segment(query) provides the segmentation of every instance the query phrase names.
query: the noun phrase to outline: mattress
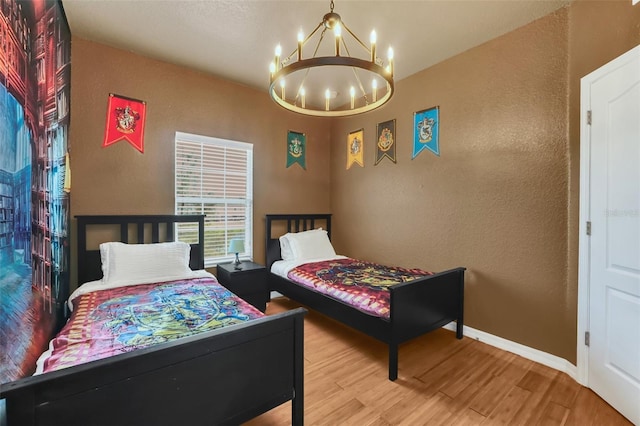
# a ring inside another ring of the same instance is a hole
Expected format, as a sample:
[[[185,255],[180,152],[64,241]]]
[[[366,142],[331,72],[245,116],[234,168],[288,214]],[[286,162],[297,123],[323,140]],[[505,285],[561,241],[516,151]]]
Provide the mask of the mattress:
[[[346,304],[364,313],[389,320],[390,314],[390,288],[395,285],[432,275],[432,273],[418,269],[409,269],[398,267],[392,267],[345,257],[339,256],[333,258],[320,260],[275,261],[271,269],[274,273],[280,276],[285,276],[292,282]]]
[[[100,288],[99,282],[90,287],[91,291],[82,290],[71,299],[73,308],[71,317],[61,331],[49,344],[49,349],[38,360],[36,373],[53,371],[174,340],[223,327],[241,323],[264,316],[260,311],[225,288],[211,274],[204,276],[157,283],[150,283],[109,288]]]

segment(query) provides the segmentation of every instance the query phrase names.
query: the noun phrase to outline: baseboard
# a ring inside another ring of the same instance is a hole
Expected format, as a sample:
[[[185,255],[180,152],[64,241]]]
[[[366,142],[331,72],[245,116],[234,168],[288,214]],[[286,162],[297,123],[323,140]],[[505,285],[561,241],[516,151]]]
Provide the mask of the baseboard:
[[[464,336],[474,339],[503,350],[510,352],[567,374],[573,379],[577,381],[577,367],[565,359],[515,342],[466,326],[463,326],[463,333]],[[456,327],[455,321],[442,327],[449,330],[455,331]]]

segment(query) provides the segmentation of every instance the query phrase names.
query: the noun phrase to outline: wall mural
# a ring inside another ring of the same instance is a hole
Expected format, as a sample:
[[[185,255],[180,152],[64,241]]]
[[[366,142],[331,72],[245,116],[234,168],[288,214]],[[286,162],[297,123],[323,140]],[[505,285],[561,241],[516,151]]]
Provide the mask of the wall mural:
[[[61,3],[50,0],[0,0],[0,329],[0,382],[4,383],[33,373],[37,357],[45,350],[52,333],[61,325],[69,278],[69,202],[70,182],[68,148],[71,36]]]

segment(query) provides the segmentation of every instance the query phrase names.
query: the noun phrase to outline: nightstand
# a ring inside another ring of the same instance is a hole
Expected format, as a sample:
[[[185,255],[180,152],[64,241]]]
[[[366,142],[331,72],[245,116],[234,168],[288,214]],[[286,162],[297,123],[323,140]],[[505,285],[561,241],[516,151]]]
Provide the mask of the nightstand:
[[[266,267],[249,261],[243,261],[241,264],[242,269],[236,271],[234,263],[217,264],[217,278],[220,283],[235,294],[254,306],[263,312],[266,310],[266,303],[270,300],[270,295],[267,283],[267,274]]]

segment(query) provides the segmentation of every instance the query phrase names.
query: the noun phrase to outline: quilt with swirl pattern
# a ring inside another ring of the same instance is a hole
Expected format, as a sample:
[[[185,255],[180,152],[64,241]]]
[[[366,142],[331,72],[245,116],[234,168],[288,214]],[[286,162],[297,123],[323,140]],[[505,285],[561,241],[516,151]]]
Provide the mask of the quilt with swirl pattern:
[[[390,319],[389,287],[433,274],[419,269],[408,269],[397,267],[392,267],[350,258],[341,258],[332,260],[302,264],[292,269],[288,274],[289,279],[303,286],[345,303],[365,313],[378,317]]]
[[[74,307],[72,317],[51,343],[52,355],[44,361],[43,371],[47,372],[123,353],[226,326],[240,323],[264,316],[261,312],[223,287],[213,278],[195,278],[168,282],[128,286],[95,291],[80,296],[73,300]]]

